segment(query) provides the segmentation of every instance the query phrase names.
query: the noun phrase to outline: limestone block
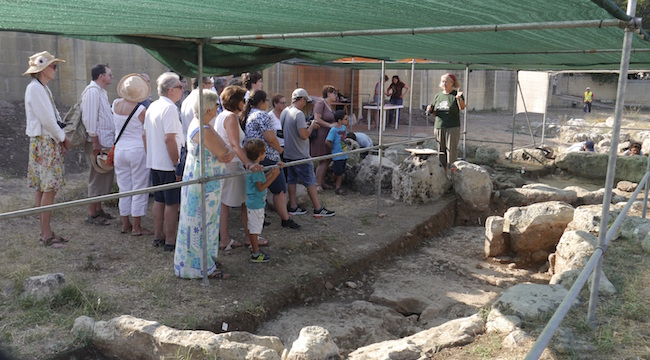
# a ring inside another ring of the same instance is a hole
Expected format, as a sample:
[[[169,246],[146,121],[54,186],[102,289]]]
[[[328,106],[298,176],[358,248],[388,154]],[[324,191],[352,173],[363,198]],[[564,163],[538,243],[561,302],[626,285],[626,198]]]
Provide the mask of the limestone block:
[[[556,166],[572,175],[593,179],[605,179],[607,173],[608,153],[580,152],[572,152],[558,155],[555,161]],[[638,183],[642,178],[645,173],[647,158],[644,156],[619,156],[616,163],[615,180],[625,180]]]
[[[553,160],[546,158],[546,152],[539,149],[520,149],[510,152],[506,152],[505,157],[507,159],[512,159],[514,161],[534,164],[539,165],[544,165],[552,163]]]
[[[437,156],[419,156],[411,155],[400,164],[397,171],[393,171],[392,184],[392,198],[396,200],[401,200],[407,204],[424,203],[437,199],[451,187],[451,182],[448,180]]]
[[[307,326],[300,331],[299,337],[293,344],[286,357],[283,357],[283,360],[301,360],[305,359],[324,360],[329,360],[340,359],[339,350],[332,340],[328,330],[319,326]]]
[[[476,153],[474,158],[477,164],[493,164],[497,162],[501,157],[501,153],[497,149],[490,147],[480,146],[476,149]]]
[[[514,315],[523,320],[534,320],[546,313],[554,311],[564,298],[569,291],[560,285],[522,284],[518,284],[508,289],[493,303],[492,308],[500,310],[504,315]]]
[[[598,245],[598,239],[593,235],[584,231],[578,231],[568,230],[561,236],[556,249],[555,265],[553,270],[555,274],[560,274],[565,271],[575,269],[582,269],[591,255]]]
[[[500,310],[492,308],[488,316],[486,327],[488,333],[492,332],[501,333],[510,333],[518,329],[521,324],[521,319],[516,316],[512,315],[506,315],[502,314]]]
[[[178,330],[161,325],[157,322],[140,319],[127,315],[123,315],[108,321],[99,321],[92,323],[92,320],[82,318],[75,321],[74,331],[86,332],[91,326],[93,343],[106,357],[129,359],[147,359],[176,358],[180,354],[186,358],[199,359],[208,359],[217,358],[227,360],[243,359],[247,358],[275,360],[280,360],[279,350],[283,349],[283,345],[277,337],[261,337],[251,334],[246,335],[238,334],[216,334],[206,331]]]
[[[463,161],[456,161],[453,165],[453,173],[452,180],[454,190],[465,206],[468,206],[475,210],[487,210],[489,207],[492,188],[492,182],[488,172],[479,166]]]
[[[514,188],[506,189],[501,192],[501,200],[510,207],[515,206],[520,206],[543,202],[554,201],[562,201],[570,204],[575,203],[577,199],[576,191],[559,189],[557,188],[542,184],[527,184],[520,188]]]
[[[38,300],[40,300],[52,297],[58,293],[65,284],[65,276],[61,273],[52,273],[43,275],[28,277],[23,282],[23,292],[20,297],[32,297]]]
[[[505,238],[509,235],[503,232],[504,218],[499,216],[491,216],[486,219],[485,227],[486,231],[485,234],[485,256],[492,257],[504,255],[508,250],[506,241],[510,240]]]
[[[619,190],[627,192],[634,192],[638,184],[633,182],[622,180],[624,181],[620,181],[616,184],[616,188]]]
[[[530,260],[530,256],[538,250],[552,251],[558,242],[567,225],[573,219],[574,208],[567,204],[562,202],[551,201],[551,202],[538,203],[525,207],[517,207],[511,208],[504,214],[504,232],[509,232],[510,242],[510,248],[521,257],[523,261]]]
[[[369,155],[358,164],[357,176],[355,177],[353,185],[356,191],[360,192],[363,195],[368,195],[375,194],[377,189],[377,177],[379,170],[379,157],[375,155]],[[382,168],[381,187],[382,191],[389,191],[392,187],[393,171],[398,169],[398,166],[389,159],[384,158],[382,161]]]

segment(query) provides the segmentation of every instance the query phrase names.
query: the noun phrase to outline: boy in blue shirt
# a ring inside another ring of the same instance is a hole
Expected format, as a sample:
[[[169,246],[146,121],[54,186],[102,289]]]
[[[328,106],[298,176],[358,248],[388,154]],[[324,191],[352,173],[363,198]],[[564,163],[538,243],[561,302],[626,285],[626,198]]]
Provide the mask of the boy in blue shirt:
[[[326,138],[326,145],[331,149],[331,153],[333,154],[347,151],[347,145],[345,141],[346,137],[346,126],[348,123],[348,116],[344,110],[337,110],[334,114],[336,125],[330,128],[329,132]],[[348,158],[348,154],[345,154],[333,157],[333,169],[336,187],[335,193],[339,195],[346,195],[345,191],[341,187],[343,178],[346,168],[346,161]]]
[[[258,239],[263,227],[264,219],[264,209],[266,205],[266,195],[267,189],[280,173],[280,168],[272,168],[265,175],[263,171],[254,172],[246,175],[246,201],[248,220],[248,227],[250,234],[251,246],[252,250],[251,255],[251,262],[259,263],[270,262],[270,256],[259,250],[258,243]],[[251,138],[245,142],[244,147],[247,156],[253,163],[258,164],[265,158],[266,152],[266,145],[263,140],[256,138]],[[278,162],[279,166],[283,166],[283,162]]]

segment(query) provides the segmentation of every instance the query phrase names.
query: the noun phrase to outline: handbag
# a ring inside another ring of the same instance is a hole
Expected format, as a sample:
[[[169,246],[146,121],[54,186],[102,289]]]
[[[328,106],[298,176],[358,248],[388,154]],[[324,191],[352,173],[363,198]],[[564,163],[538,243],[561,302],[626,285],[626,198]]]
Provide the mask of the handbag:
[[[130,120],[140,105],[136,103],[136,105],[128,117],[120,131],[110,151],[108,152],[106,160],[106,164],[112,166],[114,166],[114,153],[116,144],[119,140]]]

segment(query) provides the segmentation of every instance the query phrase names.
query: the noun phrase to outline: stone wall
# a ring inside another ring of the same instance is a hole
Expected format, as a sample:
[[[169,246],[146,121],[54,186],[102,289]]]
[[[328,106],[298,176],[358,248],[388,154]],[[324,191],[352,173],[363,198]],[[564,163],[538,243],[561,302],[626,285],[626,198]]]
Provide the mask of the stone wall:
[[[46,50],[67,62],[60,66],[57,78],[48,84],[56,101],[68,106],[73,105],[91,79],[90,70],[93,65],[100,63],[109,63],[114,75],[114,83],[106,89],[110,100],[117,98],[116,87],[121,77],[129,73],[147,72],[155,83],[155,79],[167,69],[143,49],[135,45],[97,42],[74,39],[62,36],[46,35],[12,32],[0,32],[0,47],[7,52],[0,53],[0,100],[12,102],[23,101],[25,88],[30,81],[30,77],[21,75],[28,67],[29,56],[35,53]],[[153,98],[157,98],[155,84],[152,85]]]

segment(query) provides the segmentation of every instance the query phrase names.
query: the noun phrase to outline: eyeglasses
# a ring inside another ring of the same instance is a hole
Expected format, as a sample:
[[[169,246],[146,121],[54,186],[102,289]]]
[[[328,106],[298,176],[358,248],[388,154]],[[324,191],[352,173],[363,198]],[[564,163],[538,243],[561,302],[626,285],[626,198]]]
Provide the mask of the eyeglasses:
[[[286,101],[279,101],[281,102],[277,102],[284,105],[285,103],[286,105]]]
[[[173,88],[182,89],[182,85],[180,84],[178,85],[173,87]]]

